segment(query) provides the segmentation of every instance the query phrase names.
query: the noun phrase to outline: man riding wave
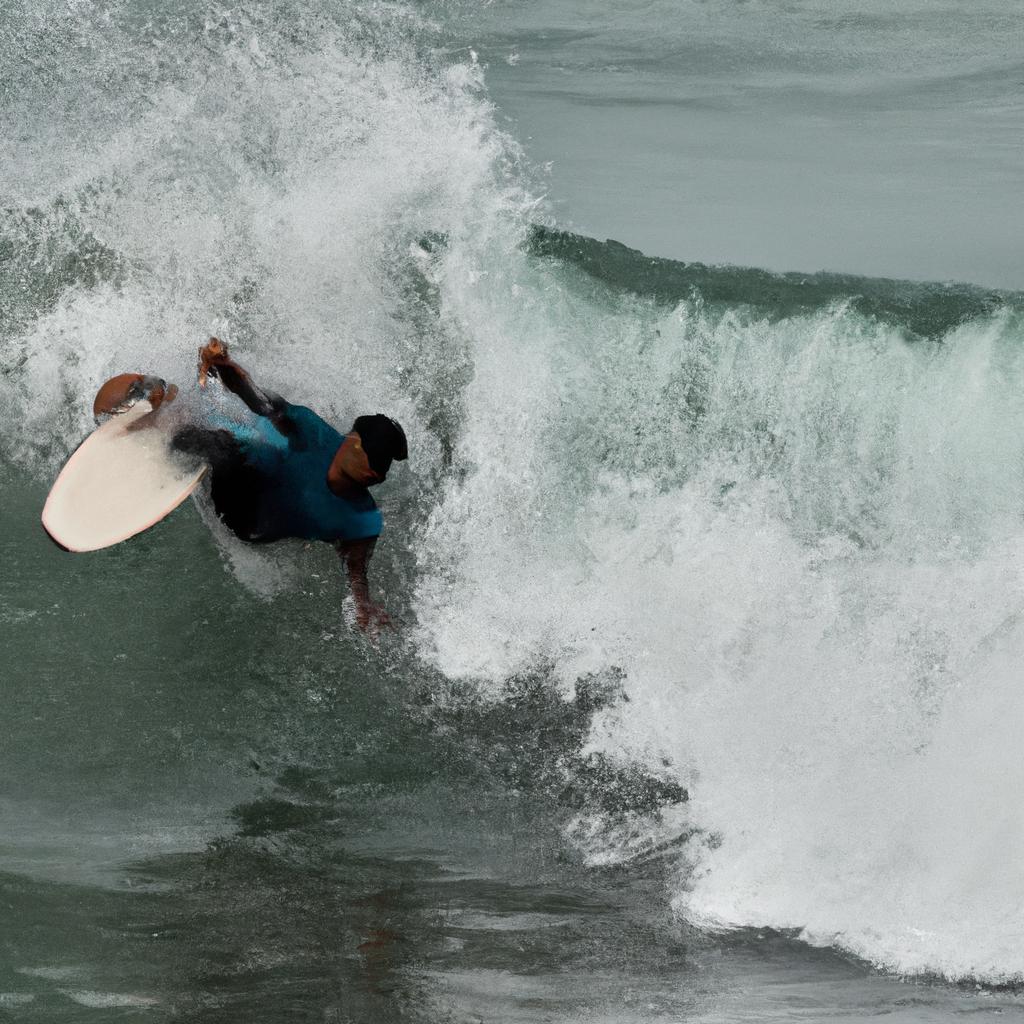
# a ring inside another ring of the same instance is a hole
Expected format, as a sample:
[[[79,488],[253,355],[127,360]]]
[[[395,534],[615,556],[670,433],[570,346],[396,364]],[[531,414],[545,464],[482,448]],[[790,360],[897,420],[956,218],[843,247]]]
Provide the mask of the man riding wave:
[[[254,425],[239,424],[224,417],[213,417],[213,425],[186,424],[173,434],[172,448],[203,458],[210,466],[211,496],[219,518],[243,541],[262,544],[290,537],[333,543],[347,572],[358,628],[373,633],[392,622],[383,608],[370,599],[367,569],[384,520],[368,489],[384,481],[393,461],[408,459],[407,439],[399,423],[383,414],[359,416],[344,436],[307,407],[294,404],[256,385],[248,373],[230,358],[226,344],[214,337],[199,352],[199,387],[214,375],[258,417]],[[156,406],[175,397],[163,381],[137,374],[123,374],[107,382],[99,391],[93,408],[97,415],[117,412],[144,395]]]

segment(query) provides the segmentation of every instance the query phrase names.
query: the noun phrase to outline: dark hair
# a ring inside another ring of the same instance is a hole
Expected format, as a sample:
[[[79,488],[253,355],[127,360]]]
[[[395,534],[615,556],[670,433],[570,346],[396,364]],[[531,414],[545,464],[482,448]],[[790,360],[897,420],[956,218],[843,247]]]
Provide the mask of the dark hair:
[[[397,421],[383,414],[359,416],[354,422],[352,430],[359,434],[362,446],[367,456],[370,468],[382,478],[386,476],[393,460],[403,461],[408,458],[407,440],[404,431]]]

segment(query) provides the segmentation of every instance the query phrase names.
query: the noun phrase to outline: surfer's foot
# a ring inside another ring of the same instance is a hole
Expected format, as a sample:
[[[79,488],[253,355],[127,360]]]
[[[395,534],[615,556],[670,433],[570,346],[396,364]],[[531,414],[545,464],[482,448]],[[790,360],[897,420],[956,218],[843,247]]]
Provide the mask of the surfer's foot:
[[[179,391],[175,385],[167,385],[165,381],[155,376],[132,373],[124,373],[111,378],[102,385],[96,394],[93,407],[94,417],[119,415],[128,411],[140,400],[145,399],[149,401],[154,411],[164,402],[173,401]]]
[[[211,337],[207,343],[199,349],[199,357],[198,379],[200,387],[205,387],[208,375],[212,372],[216,376],[216,366],[220,363],[228,362],[228,345],[215,337]]]

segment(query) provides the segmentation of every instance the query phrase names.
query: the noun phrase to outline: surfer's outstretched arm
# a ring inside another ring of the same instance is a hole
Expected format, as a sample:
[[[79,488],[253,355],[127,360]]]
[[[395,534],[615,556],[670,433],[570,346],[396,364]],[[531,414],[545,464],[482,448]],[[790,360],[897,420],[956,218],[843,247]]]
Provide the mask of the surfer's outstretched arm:
[[[227,389],[238,396],[255,414],[268,418],[280,429],[286,421],[284,399],[274,393],[265,391],[255,384],[248,372],[230,358],[226,344],[213,336],[199,351],[199,387],[205,387],[207,377],[211,374],[218,377]]]
[[[367,569],[374,550],[377,537],[353,541],[339,541],[334,544],[344,565],[355,606],[356,623],[363,632],[376,633],[383,627],[392,627],[392,621],[383,607],[373,602],[370,597]]]

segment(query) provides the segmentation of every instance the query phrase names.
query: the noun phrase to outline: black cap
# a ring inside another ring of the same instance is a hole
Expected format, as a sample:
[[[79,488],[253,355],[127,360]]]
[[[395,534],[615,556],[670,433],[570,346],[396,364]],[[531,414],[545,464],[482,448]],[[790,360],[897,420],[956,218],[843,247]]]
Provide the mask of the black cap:
[[[359,416],[354,422],[352,430],[359,434],[362,446],[367,456],[370,468],[383,479],[386,475],[393,460],[404,461],[408,458],[407,440],[404,431],[397,421],[383,414]]]

